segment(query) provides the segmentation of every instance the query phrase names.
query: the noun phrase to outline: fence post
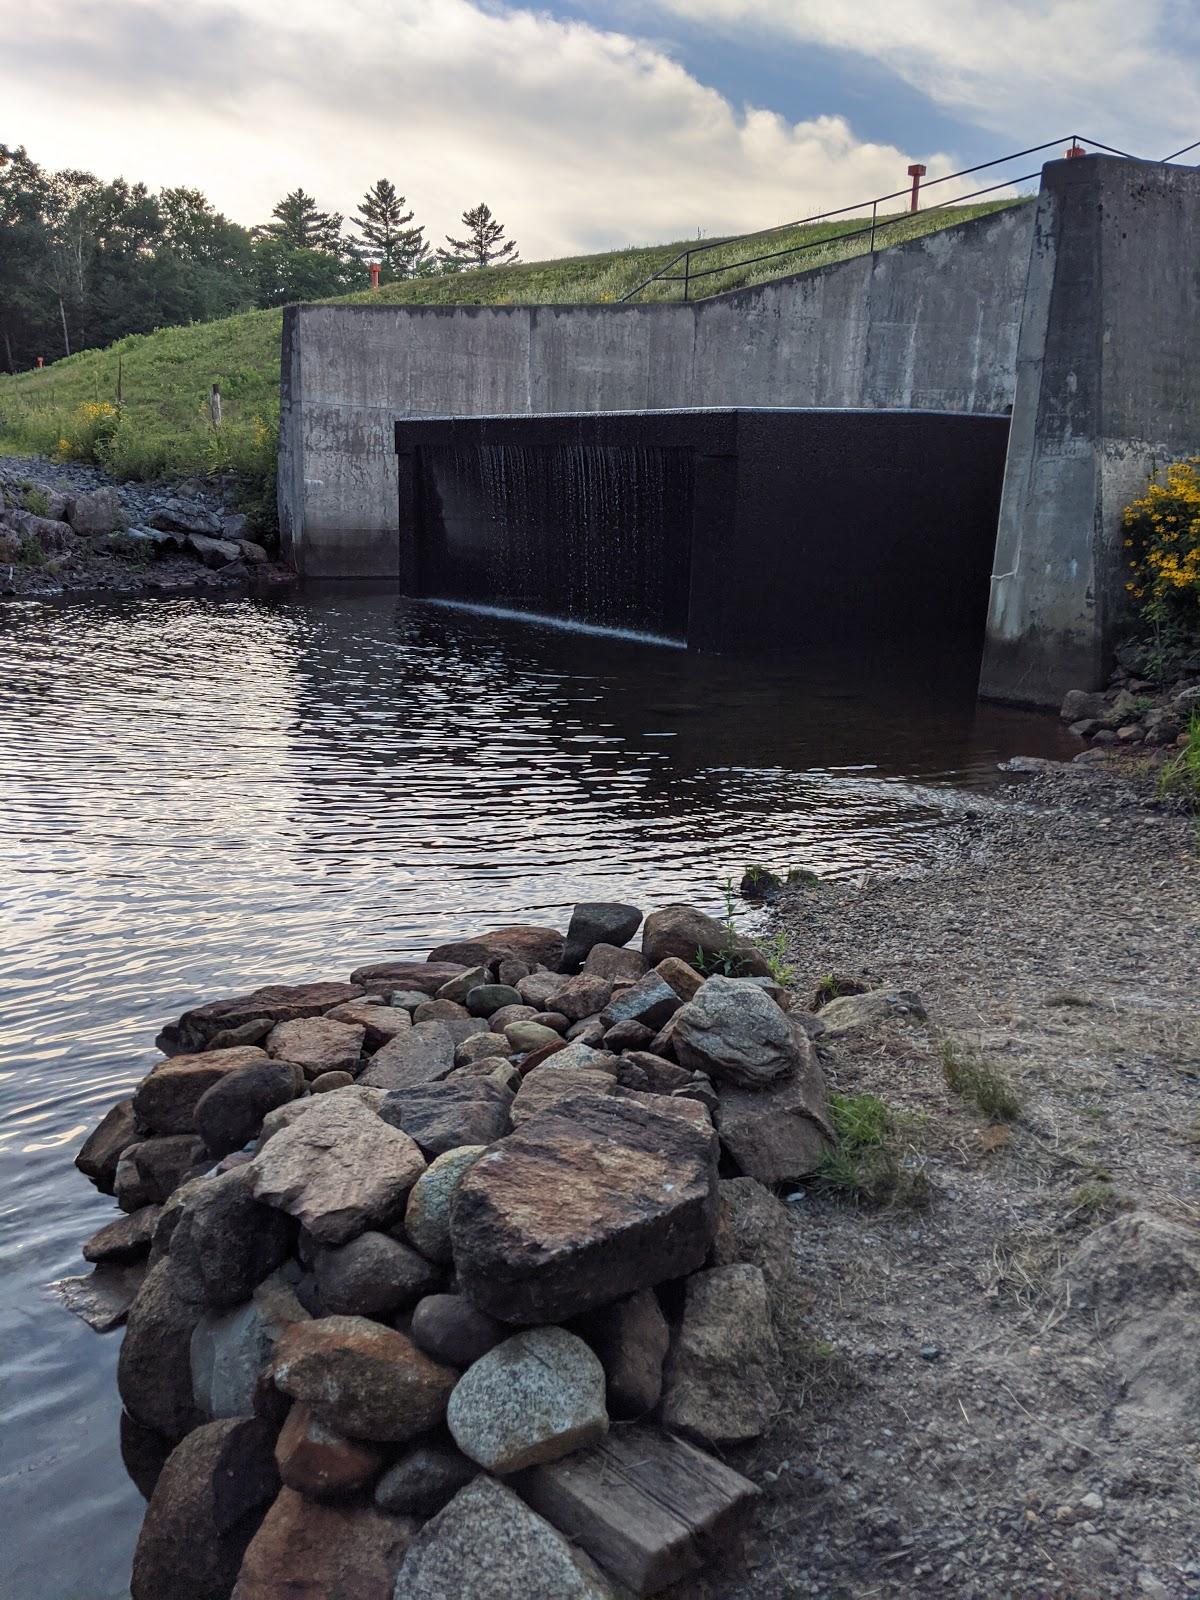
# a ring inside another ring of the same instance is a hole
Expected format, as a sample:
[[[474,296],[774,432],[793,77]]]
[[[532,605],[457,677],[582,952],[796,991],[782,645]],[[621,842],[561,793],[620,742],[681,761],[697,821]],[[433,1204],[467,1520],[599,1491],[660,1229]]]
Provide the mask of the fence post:
[[[690,284],[690,250],[685,252],[684,259],[684,283],[683,298],[685,302],[689,300]]]
[[[870,237],[870,254],[875,254],[875,243],[878,200],[877,199],[872,202],[871,224]]]
[[[222,406],[220,390],[218,383],[212,383],[209,398],[209,406],[211,423],[215,427],[219,427],[222,422]]]

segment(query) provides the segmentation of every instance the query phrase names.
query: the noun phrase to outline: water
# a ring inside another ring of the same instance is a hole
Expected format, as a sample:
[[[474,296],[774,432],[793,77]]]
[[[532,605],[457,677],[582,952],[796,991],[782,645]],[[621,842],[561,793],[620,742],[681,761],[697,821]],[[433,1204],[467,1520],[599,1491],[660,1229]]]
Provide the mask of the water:
[[[151,1065],[156,1027],[194,1001],[270,981],[330,976],[497,922],[561,920],[576,898],[691,899],[719,910],[718,881],[752,860],[846,876],[868,869],[916,870],[938,852],[943,802],[958,790],[995,783],[995,762],[1013,752],[1061,754],[1056,722],[974,704],[971,661],[860,663],[858,671],[706,660],[684,652],[365,595],[310,595],[290,602],[196,599],[11,606],[0,611],[0,1407],[0,1593],[8,1600],[103,1600],[123,1593],[142,1506],[117,1453],[116,1336],[97,1337],[45,1294],[49,1280],[81,1270],[80,1241],[116,1213],[69,1164],[86,1131]]]

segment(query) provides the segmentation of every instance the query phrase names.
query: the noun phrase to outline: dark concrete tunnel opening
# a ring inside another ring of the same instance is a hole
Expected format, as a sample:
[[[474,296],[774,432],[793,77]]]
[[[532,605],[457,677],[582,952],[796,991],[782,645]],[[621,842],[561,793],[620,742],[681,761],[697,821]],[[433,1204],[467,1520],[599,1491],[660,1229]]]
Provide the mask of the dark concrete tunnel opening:
[[[982,649],[1010,419],[906,410],[718,409],[406,420],[395,425],[400,491],[399,569],[402,589],[413,596],[649,636],[710,653],[825,655],[836,649],[902,657]]]

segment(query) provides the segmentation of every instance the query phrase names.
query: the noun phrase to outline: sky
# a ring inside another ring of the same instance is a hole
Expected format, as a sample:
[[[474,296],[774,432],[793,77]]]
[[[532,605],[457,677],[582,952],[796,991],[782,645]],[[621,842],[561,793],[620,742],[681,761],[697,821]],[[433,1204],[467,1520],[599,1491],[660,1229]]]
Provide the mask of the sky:
[[[924,162],[931,177],[1075,132],[1134,154],[1160,158],[1200,137],[1200,4],[1195,0],[549,0],[542,6],[475,0],[0,0],[0,143],[24,144],[41,164],[203,189],[219,210],[248,225],[263,221],[280,195],[302,184],[326,208],[352,214],[366,186],[381,175],[395,182],[436,244],[479,199],[505,223],[526,260],[769,226],[903,188],[909,163]],[[1037,168],[1040,156],[996,177]]]

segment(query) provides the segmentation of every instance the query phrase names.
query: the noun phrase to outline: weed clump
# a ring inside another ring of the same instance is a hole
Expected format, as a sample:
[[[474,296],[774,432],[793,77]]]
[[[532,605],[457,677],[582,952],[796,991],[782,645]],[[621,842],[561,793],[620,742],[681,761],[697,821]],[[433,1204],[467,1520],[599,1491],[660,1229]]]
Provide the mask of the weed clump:
[[[824,1187],[874,1206],[918,1207],[928,1203],[930,1188],[924,1173],[911,1164],[911,1150],[904,1123],[884,1102],[869,1094],[845,1096],[832,1093],[829,1099],[829,1115],[838,1138],[836,1144],[824,1157],[815,1177]]]
[[[1022,1103],[1016,1090],[1004,1075],[975,1052],[965,1048],[949,1039],[943,1039],[937,1048],[947,1086],[952,1092],[969,1101],[984,1115],[1002,1121],[1015,1121],[1021,1115]]]

